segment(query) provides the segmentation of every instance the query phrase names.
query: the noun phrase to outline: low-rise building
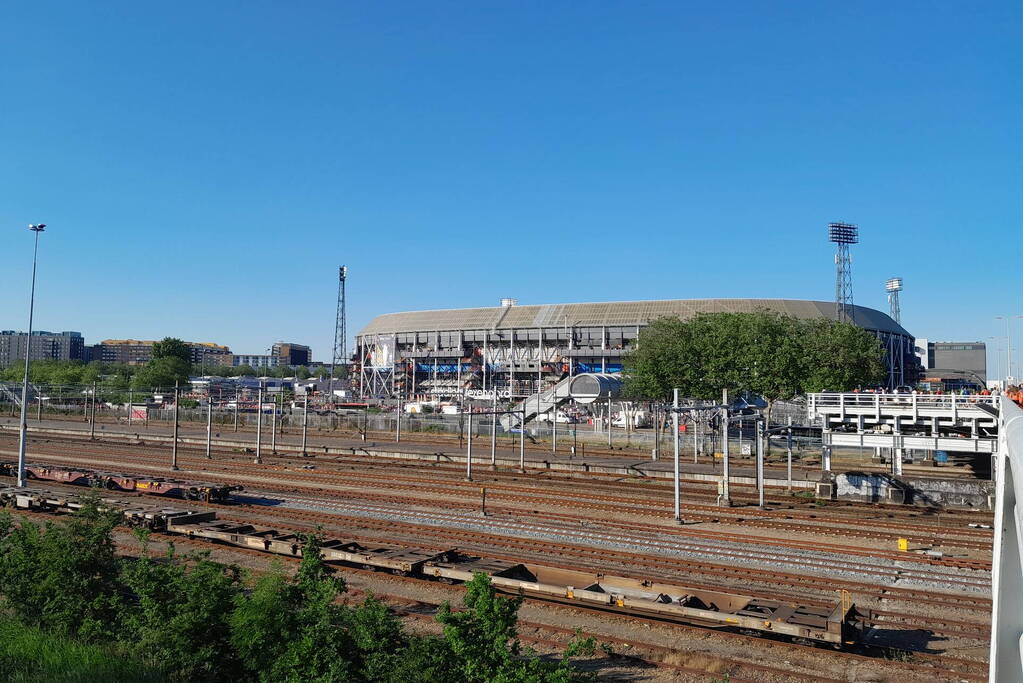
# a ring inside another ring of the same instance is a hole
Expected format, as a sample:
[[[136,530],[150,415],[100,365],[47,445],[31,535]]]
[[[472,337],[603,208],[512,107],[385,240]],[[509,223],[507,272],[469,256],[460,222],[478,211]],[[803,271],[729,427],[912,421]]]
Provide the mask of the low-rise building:
[[[153,358],[153,347],[156,342],[151,340],[119,340],[107,339],[92,347],[92,360],[99,360],[104,362],[134,365],[143,365]],[[207,366],[225,365],[230,363],[231,352],[229,347],[206,342],[185,342],[189,347],[191,354],[190,360],[194,365]]]
[[[987,351],[985,342],[936,342],[918,338],[916,345],[916,353],[924,369],[924,376],[921,382],[928,388],[933,390],[984,389],[987,383]]]

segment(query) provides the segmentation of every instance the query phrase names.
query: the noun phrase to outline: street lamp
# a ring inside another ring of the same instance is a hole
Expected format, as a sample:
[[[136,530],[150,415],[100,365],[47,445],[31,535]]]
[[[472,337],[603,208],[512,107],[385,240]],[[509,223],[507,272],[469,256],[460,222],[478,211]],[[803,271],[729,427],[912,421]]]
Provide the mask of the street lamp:
[[[34,307],[34,295],[39,233],[45,230],[45,224],[30,224],[27,228],[35,233],[32,274],[30,294],[30,311],[28,329],[25,348],[25,360],[20,419],[18,467],[17,472],[17,487],[25,487],[25,480],[27,428],[27,401],[29,378],[31,341]]]
[[[1006,328],[1006,355],[1007,363],[1005,372],[1006,386],[1014,377],[1012,371],[1012,353],[1011,338],[1010,321],[1013,319],[1022,319],[1023,315],[1007,315],[1005,316],[995,316],[995,320],[1005,320]]]

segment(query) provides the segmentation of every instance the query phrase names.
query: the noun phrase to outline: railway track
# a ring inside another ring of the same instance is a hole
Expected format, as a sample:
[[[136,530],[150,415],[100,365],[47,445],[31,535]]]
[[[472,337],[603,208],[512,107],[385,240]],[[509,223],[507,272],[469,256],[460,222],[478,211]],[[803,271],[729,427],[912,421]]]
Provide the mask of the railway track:
[[[786,663],[785,668],[764,665],[747,659],[722,659],[731,680],[733,672],[740,680],[747,675],[767,676],[782,676],[786,680],[843,680],[845,677],[829,676],[813,661],[796,661],[818,651],[804,646],[771,639],[766,641],[739,633],[725,632],[708,632],[696,627],[656,618],[651,619],[629,614],[629,622],[641,621],[653,625],[669,623],[672,630],[702,632],[710,638],[738,639],[737,643],[748,642],[772,649],[778,648]],[[903,680],[912,680],[911,674],[919,674],[925,680],[982,680],[984,662],[947,657],[939,657],[922,653],[913,653],[912,657],[920,659],[915,662],[885,662],[886,671],[897,669],[903,672]],[[637,649],[641,648],[669,655],[676,650],[645,641],[619,638],[610,639]],[[873,662],[881,651],[875,649],[871,656],[856,653],[842,652],[829,653],[828,657],[839,657],[851,665],[862,662]],[[543,623],[525,621],[523,626],[556,633],[562,636],[574,634],[574,630]],[[229,551],[266,556],[259,551],[232,546],[225,546]],[[672,663],[647,659],[653,665],[661,664],[682,671],[689,668]],[[525,642],[543,643],[545,639],[523,633]],[[185,539],[179,536],[171,536],[174,541],[206,545],[201,541]],[[387,576],[388,580],[417,582],[422,579]],[[581,634],[605,638],[602,634],[591,629]],[[550,646],[555,647],[564,643],[546,639]],[[580,606],[574,602],[564,605],[578,610]],[[692,672],[706,674],[706,669],[688,669]],[[551,602],[546,599],[530,599],[536,602]],[[190,502],[191,507],[204,507]],[[368,570],[350,569],[345,571],[364,571]],[[591,606],[582,609],[592,612]]]
[[[711,507],[690,505],[684,507],[686,518],[699,521],[731,523],[805,533],[849,534],[856,538],[883,538],[893,542],[900,535],[880,533],[834,526],[821,518],[822,528],[817,525],[781,521],[769,511],[750,509],[735,511]],[[584,502],[593,495],[560,491],[552,492],[550,496],[537,496],[535,491],[521,486],[507,488],[535,495],[519,496],[505,494],[501,489],[506,484],[497,484],[497,494],[513,502],[579,508],[619,515],[626,509],[634,510],[638,514],[645,510],[658,511],[657,507],[642,504],[630,499],[602,496],[604,502]],[[448,491],[445,487],[424,488],[425,483],[404,477],[405,485],[397,485],[394,474],[341,473],[327,472],[316,473],[291,471],[288,475],[289,479],[315,483],[331,483],[348,486],[355,480],[367,479],[387,482],[390,489],[400,488],[420,494],[457,496],[457,492],[477,488],[462,482],[444,482],[434,479],[427,482],[434,484],[446,483],[453,491]],[[964,547],[979,550],[988,550],[989,541],[943,538],[933,531],[928,535],[915,535],[907,532],[903,537],[932,546]],[[240,477],[252,477],[253,464],[218,465],[222,472],[210,472],[209,461],[204,461],[192,465],[205,465],[207,469],[198,471],[220,477],[231,471]],[[930,563],[984,569],[990,567],[987,561],[961,558],[942,558],[941,560],[923,559]],[[894,551],[887,553],[875,551],[867,554],[902,560],[918,559]],[[958,529],[957,534],[980,538],[987,536],[989,532],[975,529]],[[113,461],[100,461],[107,466],[124,465]],[[88,455],[77,449],[76,458]],[[713,514],[697,512],[698,509],[711,510]],[[66,460],[66,454],[51,456]],[[849,548],[849,553],[864,553]],[[163,469],[158,465],[151,465],[156,469]],[[821,547],[821,543],[814,543],[814,547]],[[135,466],[145,466],[136,461]],[[264,465],[264,470],[274,466]]]

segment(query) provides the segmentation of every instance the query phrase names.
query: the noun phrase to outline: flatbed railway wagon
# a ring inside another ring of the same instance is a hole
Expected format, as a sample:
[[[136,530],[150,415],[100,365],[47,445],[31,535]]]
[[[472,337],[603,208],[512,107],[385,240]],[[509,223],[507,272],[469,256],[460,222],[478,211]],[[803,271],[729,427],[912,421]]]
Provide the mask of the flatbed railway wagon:
[[[172,519],[187,520],[194,524],[211,522],[216,519],[216,511],[205,511],[183,510],[143,505],[134,505],[122,500],[106,498],[99,498],[99,508],[105,510],[118,510],[125,526],[144,528],[161,531],[166,530]],[[0,506],[9,507],[37,512],[76,512],[82,508],[83,502],[77,497],[59,493],[26,488],[0,488]]]
[[[30,463],[26,465],[26,476],[31,479],[83,486],[97,486],[113,490],[220,503],[229,501],[233,492],[243,490],[243,486],[202,482],[97,471],[55,465]],[[15,476],[17,469],[16,463],[8,462],[0,462],[0,475]]]
[[[862,636],[862,622],[856,609],[847,598],[830,607],[814,607],[760,599],[752,596],[692,589],[682,586],[625,577],[473,556],[451,549],[440,551],[411,547],[380,545],[367,546],[357,541],[326,539],[321,546],[324,560],[453,583],[470,581],[475,573],[487,573],[495,587],[503,592],[582,604],[620,613],[655,617],[713,628],[729,628],[761,635],[773,634],[806,644],[825,644],[840,648],[858,643]],[[227,523],[199,523],[185,519],[168,521],[168,532],[284,555],[297,556],[301,554],[302,539],[297,535],[247,524]]]

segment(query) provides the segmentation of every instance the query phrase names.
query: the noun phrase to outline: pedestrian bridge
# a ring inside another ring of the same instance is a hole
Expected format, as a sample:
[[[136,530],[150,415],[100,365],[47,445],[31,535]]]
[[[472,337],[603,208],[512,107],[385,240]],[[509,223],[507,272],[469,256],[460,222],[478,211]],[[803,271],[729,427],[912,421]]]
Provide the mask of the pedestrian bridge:
[[[932,395],[928,394],[836,393],[825,392],[808,395],[808,414],[811,419],[820,418],[826,430],[842,424],[855,424],[860,430],[875,429],[883,424],[893,428],[911,424],[928,426],[932,437],[967,428],[974,437],[988,430],[992,435],[997,426],[999,410],[999,396]]]
[[[902,460],[906,450],[945,451],[962,453],[993,454],[997,449],[998,418],[1000,413],[998,396],[865,393],[825,393],[808,394],[807,410],[810,422],[821,424],[825,461],[829,462],[830,448],[837,447],[873,448],[879,457],[887,450],[892,454],[892,473],[897,476],[902,474]]]

